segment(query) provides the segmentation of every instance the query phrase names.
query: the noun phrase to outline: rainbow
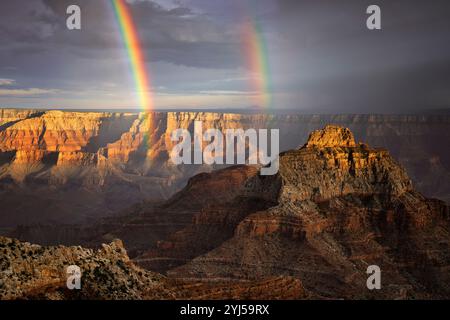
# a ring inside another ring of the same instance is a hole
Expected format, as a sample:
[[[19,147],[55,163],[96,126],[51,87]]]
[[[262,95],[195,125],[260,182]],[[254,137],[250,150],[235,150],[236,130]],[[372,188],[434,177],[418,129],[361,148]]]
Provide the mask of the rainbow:
[[[146,67],[145,59],[145,55],[141,46],[137,30],[128,6],[124,0],[111,0],[116,18],[119,24],[122,37],[126,47],[130,61],[135,83],[139,97],[140,107],[146,112],[154,109],[151,87],[150,77]]]
[[[251,87],[255,94],[255,99],[254,103],[265,110],[269,109],[272,105],[271,85],[270,78],[270,73],[268,60],[266,43],[259,25],[255,19],[245,19],[243,26],[243,44],[247,65],[250,71]]]
[[[272,102],[271,85],[266,43],[261,29],[256,19],[249,19],[244,20],[242,36],[243,49],[250,74],[250,85],[253,92],[254,104],[266,110],[272,106]],[[125,0],[110,0],[113,6],[115,15],[119,25],[121,34],[129,57],[135,84],[139,97],[140,105],[143,111],[149,111],[154,109],[154,104],[152,95],[150,78],[145,61],[145,55],[141,46],[137,30],[135,25],[128,5]]]

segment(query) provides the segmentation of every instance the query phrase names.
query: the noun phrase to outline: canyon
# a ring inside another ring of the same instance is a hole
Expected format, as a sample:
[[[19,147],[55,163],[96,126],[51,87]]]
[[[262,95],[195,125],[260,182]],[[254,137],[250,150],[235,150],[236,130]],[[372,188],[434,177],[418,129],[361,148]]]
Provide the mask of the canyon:
[[[281,153],[279,160],[279,173],[263,177],[258,166],[241,165],[200,173],[188,179],[186,186],[164,201],[145,201],[130,207],[117,216],[105,217],[88,226],[42,226],[16,228],[10,236],[23,241],[76,244],[90,249],[67,249],[72,250],[87,250],[86,255],[92,255],[97,247],[98,256],[110,251],[106,242],[127,251],[126,262],[140,272],[152,274],[167,293],[154,297],[149,294],[131,294],[131,298],[238,299],[250,298],[261,299],[448,299],[450,295],[450,213],[448,204],[444,201],[425,196],[419,191],[403,166],[385,148],[375,148],[365,142],[358,142],[349,128],[337,125],[327,125],[310,133],[304,144]],[[366,286],[368,265],[378,265],[382,271],[381,290],[368,290]],[[11,256],[9,243],[15,241],[17,247],[30,245],[4,238],[7,260],[14,262],[18,255]],[[40,259],[41,252],[32,253],[27,263]],[[4,267],[0,272],[18,273],[19,269]],[[122,264],[111,258],[112,266],[105,266],[105,271]],[[105,280],[94,275],[93,282],[103,284]],[[101,293],[99,298],[112,299],[105,293]],[[31,280],[21,279],[26,284]]]
[[[446,201],[450,200],[449,172],[450,154],[447,147],[450,140],[450,117],[443,115],[316,115],[268,114],[235,114],[204,112],[162,112],[140,113],[87,112],[0,109],[0,197],[2,201],[2,213],[0,217],[0,232],[20,225],[89,223],[99,218],[113,215],[141,202],[166,200],[186,185],[188,179],[199,173],[220,169],[225,165],[175,165],[170,162],[169,156],[174,144],[171,140],[171,133],[176,129],[188,129],[192,134],[195,121],[202,121],[204,128],[229,129],[280,129],[280,151],[296,148],[304,142],[310,132],[331,123],[348,127],[360,141],[364,141],[375,147],[386,147],[406,169],[418,190],[427,196],[441,199]]]

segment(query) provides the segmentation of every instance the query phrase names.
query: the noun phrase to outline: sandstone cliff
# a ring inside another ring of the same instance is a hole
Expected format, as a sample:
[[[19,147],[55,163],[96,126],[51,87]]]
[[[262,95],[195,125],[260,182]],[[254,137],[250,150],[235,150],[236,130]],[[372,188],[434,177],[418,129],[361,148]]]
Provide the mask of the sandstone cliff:
[[[22,120],[29,118],[41,116],[43,112],[35,110],[27,110],[7,109],[0,109],[0,127],[4,128]]]

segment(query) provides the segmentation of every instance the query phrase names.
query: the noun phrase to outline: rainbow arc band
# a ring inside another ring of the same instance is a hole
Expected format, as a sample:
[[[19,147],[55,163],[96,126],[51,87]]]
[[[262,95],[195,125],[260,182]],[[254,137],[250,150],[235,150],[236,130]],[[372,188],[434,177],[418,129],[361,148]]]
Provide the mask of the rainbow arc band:
[[[151,88],[151,83],[149,73],[146,66],[145,59],[145,54],[142,48],[138,33],[129,8],[125,0],[111,0],[116,18],[119,24],[121,33],[130,61],[133,75],[137,91],[139,96],[140,106],[143,111],[146,112],[153,110],[154,106]]]
[[[252,89],[255,93],[255,104],[266,111],[272,107],[272,100],[270,76],[267,49],[265,40],[261,29],[257,22],[252,19],[247,19],[244,24],[243,33],[243,40],[242,40],[247,63],[251,73],[250,78],[252,79],[251,84]]]

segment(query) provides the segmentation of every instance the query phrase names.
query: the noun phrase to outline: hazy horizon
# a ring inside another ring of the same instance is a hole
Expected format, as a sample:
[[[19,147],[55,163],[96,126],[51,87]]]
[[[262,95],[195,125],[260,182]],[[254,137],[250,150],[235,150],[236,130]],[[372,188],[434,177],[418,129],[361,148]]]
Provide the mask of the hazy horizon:
[[[174,108],[157,108],[149,112],[200,112],[223,113],[250,114],[277,114],[281,115],[285,114],[294,115],[333,115],[337,114],[348,115],[427,115],[450,115],[450,108],[440,108],[425,110],[411,110],[400,112],[396,112],[395,109],[390,112],[338,112],[319,110],[317,111],[309,109],[303,110],[293,109],[277,109],[266,111],[258,109],[252,108],[181,108],[172,107]],[[148,112],[138,108],[63,108],[39,107],[35,108],[17,107],[0,107],[0,110],[10,109],[15,110],[57,111],[74,112],[98,112],[121,113],[135,113]]]

